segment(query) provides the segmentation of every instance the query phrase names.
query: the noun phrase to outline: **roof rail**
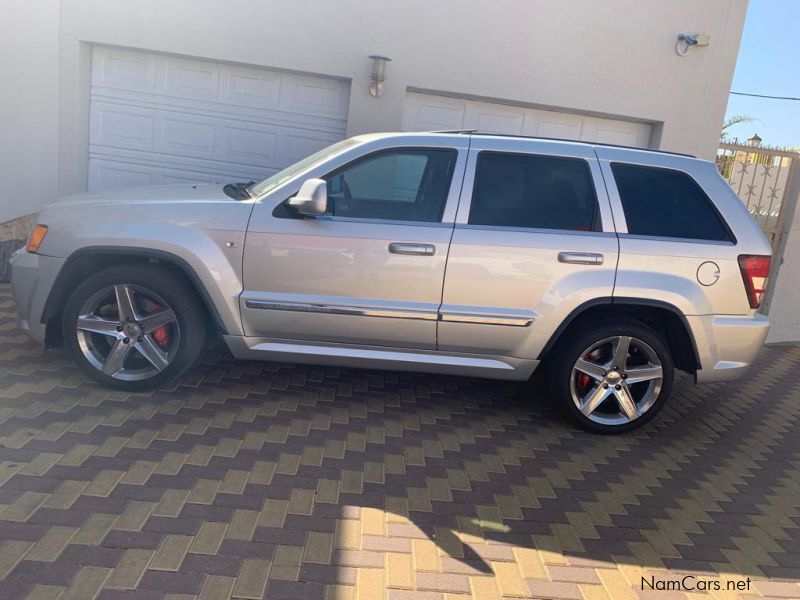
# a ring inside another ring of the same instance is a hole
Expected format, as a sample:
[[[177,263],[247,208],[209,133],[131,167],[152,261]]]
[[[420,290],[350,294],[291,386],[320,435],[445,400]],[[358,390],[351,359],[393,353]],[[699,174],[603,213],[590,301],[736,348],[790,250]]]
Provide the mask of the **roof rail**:
[[[428,133],[455,134],[464,134],[499,137],[507,137],[548,141],[566,142],[594,146],[638,150],[655,153],[687,157],[696,159],[696,155],[671,151],[616,144],[586,141],[570,139],[512,134],[504,134],[492,132],[483,132],[476,129],[465,129],[463,130],[439,131],[432,131]]]
[[[477,129],[461,129],[457,130],[440,130],[430,131],[427,133],[446,134],[466,134],[479,133]]]

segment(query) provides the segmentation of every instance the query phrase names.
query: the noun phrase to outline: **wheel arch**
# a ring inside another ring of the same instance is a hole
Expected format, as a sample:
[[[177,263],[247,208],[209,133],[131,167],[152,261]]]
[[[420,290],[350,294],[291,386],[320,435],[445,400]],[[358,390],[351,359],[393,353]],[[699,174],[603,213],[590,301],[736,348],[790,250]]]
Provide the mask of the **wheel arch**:
[[[538,358],[543,361],[568,331],[586,321],[601,318],[608,319],[616,316],[633,317],[656,329],[664,336],[672,354],[676,368],[694,374],[701,368],[698,349],[691,327],[686,318],[677,307],[669,303],[653,299],[633,297],[603,297],[588,301],[575,308],[559,326],[545,345]]]
[[[69,256],[54,282],[49,293],[42,312],[41,322],[45,325],[45,348],[53,348],[61,345],[60,322],[64,305],[70,293],[75,287],[75,282],[79,281],[101,269],[126,263],[147,263],[164,266],[173,270],[180,276],[197,292],[203,306],[213,323],[223,335],[229,332],[224,320],[195,269],[184,258],[172,253],[151,248],[103,246],[81,248]]]

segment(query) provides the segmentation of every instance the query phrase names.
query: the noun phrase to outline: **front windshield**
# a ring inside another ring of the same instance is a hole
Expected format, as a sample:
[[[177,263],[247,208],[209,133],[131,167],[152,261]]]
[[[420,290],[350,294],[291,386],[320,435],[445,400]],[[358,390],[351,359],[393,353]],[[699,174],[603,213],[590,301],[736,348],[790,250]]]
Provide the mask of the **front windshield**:
[[[321,150],[291,165],[260,182],[252,185],[249,190],[252,197],[258,197],[267,193],[315,164],[324,160],[331,156],[360,143],[360,141],[354,138],[349,138],[336,143]]]

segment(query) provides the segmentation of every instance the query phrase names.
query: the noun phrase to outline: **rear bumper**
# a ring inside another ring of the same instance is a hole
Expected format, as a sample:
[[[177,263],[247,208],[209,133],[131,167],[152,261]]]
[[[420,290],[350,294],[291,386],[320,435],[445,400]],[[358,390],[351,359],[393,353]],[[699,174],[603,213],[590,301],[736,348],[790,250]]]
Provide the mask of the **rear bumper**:
[[[739,378],[745,373],[764,343],[769,329],[769,319],[764,315],[757,314],[748,316],[704,316],[686,317],[694,335],[702,368],[697,371],[696,379],[698,383],[722,382]]]
[[[64,263],[65,259],[29,253],[23,248],[13,254],[9,262],[11,266],[11,282],[16,308],[18,328],[23,331],[36,342],[43,343],[45,338],[45,324],[41,322],[44,306],[57,275]]]

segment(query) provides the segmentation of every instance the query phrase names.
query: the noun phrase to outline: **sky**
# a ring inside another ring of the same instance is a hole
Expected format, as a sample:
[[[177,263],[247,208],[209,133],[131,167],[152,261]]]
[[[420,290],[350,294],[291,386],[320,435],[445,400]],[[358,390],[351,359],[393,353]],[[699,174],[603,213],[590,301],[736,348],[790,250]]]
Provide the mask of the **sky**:
[[[732,91],[783,96],[800,97],[800,44],[798,40],[800,21],[800,0],[750,0],[732,86]],[[730,95],[726,115],[746,114],[757,118],[761,121],[742,124],[729,129],[729,136],[745,140],[757,132],[765,145],[800,147],[800,101],[773,100]]]

